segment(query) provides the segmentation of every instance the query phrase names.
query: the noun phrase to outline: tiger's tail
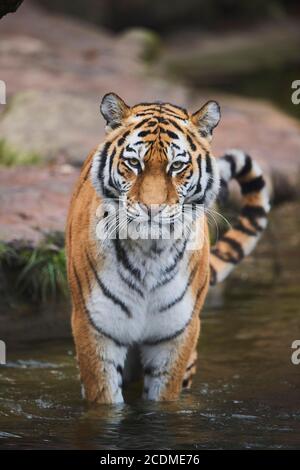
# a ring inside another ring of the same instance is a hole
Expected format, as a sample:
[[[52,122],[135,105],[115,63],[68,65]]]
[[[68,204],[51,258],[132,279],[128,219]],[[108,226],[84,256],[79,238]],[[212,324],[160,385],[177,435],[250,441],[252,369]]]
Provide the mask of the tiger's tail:
[[[210,284],[214,285],[224,280],[241,260],[246,256],[251,253],[267,224],[267,215],[270,210],[269,192],[260,167],[250,156],[239,150],[230,150],[217,161],[219,166],[221,182],[221,187],[226,189],[229,181],[235,179],[239,184],[242,196],[242,209],[235,224],[228,230],[224,234],[211,249],[210,262]]]

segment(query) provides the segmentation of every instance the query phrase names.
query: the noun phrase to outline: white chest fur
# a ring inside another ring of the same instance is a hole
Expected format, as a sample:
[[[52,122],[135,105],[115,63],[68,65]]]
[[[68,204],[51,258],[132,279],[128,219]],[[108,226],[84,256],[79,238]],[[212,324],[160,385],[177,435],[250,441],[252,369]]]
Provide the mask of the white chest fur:
[[[104,267],[99,274],[100,283],[95,279],[87,306],[92,321],[99,329],[121,343],[126,344],[140,343],[150,341],[157,341],[161,338],[171,336],[185,326],[190,319],[193,309],[193,299],[188,287],[189,272],[188,267],[188,255],[184,249],[184,242],[180,241],[176,244],[153,248],[145,243],[133,246],[126,242],[112,243],[107,251]]]

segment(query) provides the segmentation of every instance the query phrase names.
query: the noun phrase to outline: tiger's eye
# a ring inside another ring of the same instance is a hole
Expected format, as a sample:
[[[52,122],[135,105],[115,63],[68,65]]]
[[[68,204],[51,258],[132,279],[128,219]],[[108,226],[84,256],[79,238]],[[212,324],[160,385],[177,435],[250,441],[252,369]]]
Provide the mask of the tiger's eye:
[[[130,158],[129,161],[130,165],[134,167],[138,167],[140,163],[138,159],[136,158]]]
[[[172,171],[173,170],[177,170],[181,169],[184,165],[184,163],[179,161],[176,162],[174,162],[171,166]]]

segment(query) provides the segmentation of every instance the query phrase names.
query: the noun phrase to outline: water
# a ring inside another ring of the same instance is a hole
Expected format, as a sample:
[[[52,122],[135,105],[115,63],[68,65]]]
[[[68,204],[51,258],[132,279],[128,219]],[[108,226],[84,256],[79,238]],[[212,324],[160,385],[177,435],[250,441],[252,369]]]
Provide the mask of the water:
[[[21,347],[8,351],[8,365],[0,367],[0,447],[8,449],[58,449],[173,449],[232,448],[257,449],[300,448],[300,367],[291,363],[291,344],[296,339],[300,339],[299,290],[300,271],[299,260],[300,233],[299,204],[288,204],[273,213],[272,222],[254,257],[249,258],[224,287],[212,295],[204,311],[199,352],[198,372],[191,391],[183,393],[179,401],[172,403],[147,403],[137,398],[135,388],[127,392],[127,404],[120,406],[89,406],[81,400],[73,346],[71,340],[28,343]]]

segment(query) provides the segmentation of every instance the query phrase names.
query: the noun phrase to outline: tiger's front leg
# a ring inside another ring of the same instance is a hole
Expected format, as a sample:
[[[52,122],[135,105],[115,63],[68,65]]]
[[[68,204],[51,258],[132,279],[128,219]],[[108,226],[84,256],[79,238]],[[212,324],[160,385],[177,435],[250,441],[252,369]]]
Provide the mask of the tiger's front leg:
[[[196,312],[185,330],[178,337],[156,343],[146,342],[141,348],[144,373],[144,387],[143,398],[158,401],[169,401],[177,399],[184,384],[186,372],[190,364],[191,357],[193,357],[200,331],[200,320]]]
[[[85,313],[78,309],[73,311],[72,318],[72,327],[75,343],[82,384],[83,395],[88,401],[100,404],[104,404],[123,403],[122,386],[124,364],[127,352],[127,348],[118,344],[114,341],[98,332],[90,323]]]

